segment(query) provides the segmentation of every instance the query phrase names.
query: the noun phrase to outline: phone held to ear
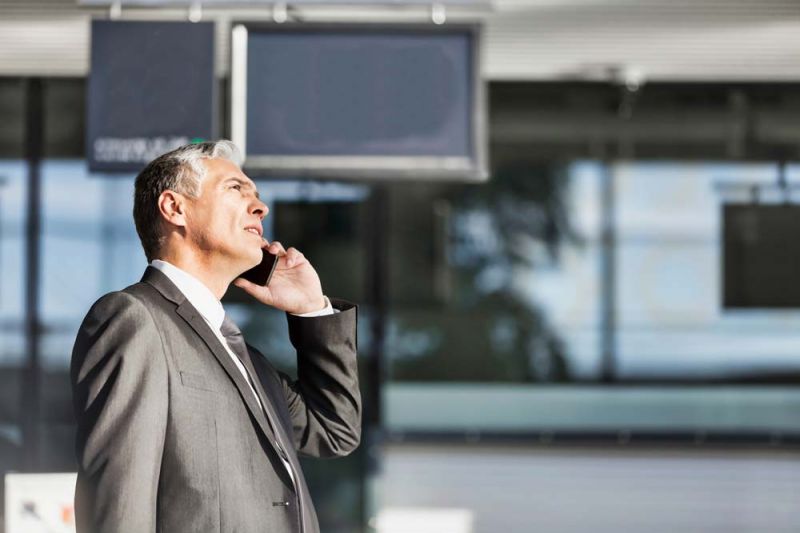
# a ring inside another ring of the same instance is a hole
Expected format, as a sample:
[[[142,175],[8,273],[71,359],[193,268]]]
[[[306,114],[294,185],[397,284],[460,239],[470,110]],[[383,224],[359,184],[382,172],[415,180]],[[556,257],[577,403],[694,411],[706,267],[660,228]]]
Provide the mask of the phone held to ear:
[[[262,249],[262,261],[254,267],[239,276],[255,284],[263,286],[267,286],[270,281],[278,262],[279,256],[271,254],[264,249]]]

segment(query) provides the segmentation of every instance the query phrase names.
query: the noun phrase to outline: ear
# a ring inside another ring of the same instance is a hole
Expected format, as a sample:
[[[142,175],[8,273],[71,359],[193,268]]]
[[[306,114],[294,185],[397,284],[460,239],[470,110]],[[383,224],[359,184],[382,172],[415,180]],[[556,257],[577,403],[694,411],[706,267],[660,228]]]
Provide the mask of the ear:
[[[162,217],[168,222],[176,226],[182,227],[186,225],[186,197],[179,193],[169,190],[164,190],[158,198],[158,206]]]

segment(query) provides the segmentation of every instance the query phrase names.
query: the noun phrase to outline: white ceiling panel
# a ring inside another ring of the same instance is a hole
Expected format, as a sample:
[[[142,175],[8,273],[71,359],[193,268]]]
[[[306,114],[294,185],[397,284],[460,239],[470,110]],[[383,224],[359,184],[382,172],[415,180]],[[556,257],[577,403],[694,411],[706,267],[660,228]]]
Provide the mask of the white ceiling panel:
[[[484,74],[490,80],[602,80],[617,72],[628,72],[647,81],[800,81],[800,0],[495,0],[493,10],[475,13],[451,12],[450,21],[479,16],[486,22]],[[106,16],[106,9],[78,7],[76,0],[0,0],[0,75],[86,76],[89,62],[89,21],[92,16]],[[377,11],[364,8],[335,11],[308,7],[300,11],[306,20],[365,19],[425,20],[428,12],[419,8],[399,8]],[[217,71],[223,76],[227,71],[229,21],[232,17],[269,19],[269,10],[229,11],[207,8],[203,15],[217,19]],[[123,18],[181,18],[187,14],[181,10],[150,11],[123,9]]]

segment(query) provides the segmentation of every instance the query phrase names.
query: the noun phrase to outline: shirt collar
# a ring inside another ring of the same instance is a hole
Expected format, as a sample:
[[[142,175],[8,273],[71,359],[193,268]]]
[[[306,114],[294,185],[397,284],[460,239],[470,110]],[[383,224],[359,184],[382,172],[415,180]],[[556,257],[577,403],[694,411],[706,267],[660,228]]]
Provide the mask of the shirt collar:
[[[163,273],[170,279],[211,326],[219,330],[224,319],[225,311],[221,303],[206,285],[190,274],[166,261],[156,259],[150,262],[150,266],[157,269]]]

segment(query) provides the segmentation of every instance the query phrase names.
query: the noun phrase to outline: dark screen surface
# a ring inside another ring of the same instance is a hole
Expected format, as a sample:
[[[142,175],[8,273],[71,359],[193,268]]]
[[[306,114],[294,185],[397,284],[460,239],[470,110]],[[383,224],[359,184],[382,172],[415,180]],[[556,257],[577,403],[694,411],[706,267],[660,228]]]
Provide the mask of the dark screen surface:
[[[213,23],[121,21],[94,20],[92,24],[91,69],[88,92],[87,149],[90,169],[94,171],[135,172],[160,154],[191,141],[214,138],[214,44]]]
[[[724,292],[723,300],[725,308],[791,308],[800,307],[800,206],[785,205],[728,204],[723,207],[723,240],[724,244],[723,261]]]
[[[468,30],[429,32],[409,30],[320,30],[272,31],[255,28],[250,30],[247,59],[247,155],[334,156],[421,156],[472,157],[473,73],[473,38]]]

